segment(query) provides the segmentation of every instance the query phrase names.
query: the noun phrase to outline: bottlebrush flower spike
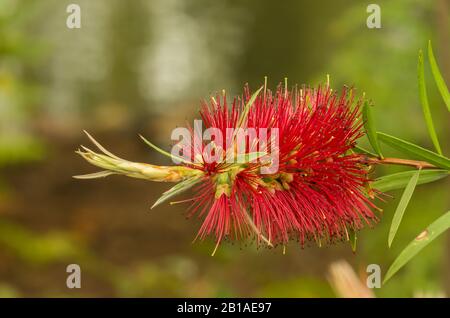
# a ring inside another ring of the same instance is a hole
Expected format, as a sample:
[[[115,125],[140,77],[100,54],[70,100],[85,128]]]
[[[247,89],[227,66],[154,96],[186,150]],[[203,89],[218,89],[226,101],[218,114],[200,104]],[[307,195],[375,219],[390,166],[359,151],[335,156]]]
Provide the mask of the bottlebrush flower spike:
[[[180,182],[164,194],[156,205],[189,188],[193,188],[196,194],[190,201],[189,216],[196,215],[204,220],[196,237],[202,239],[210,235],[214,236],[218,246],[225,238],[238,240],[253,237],[270,246],[280,244],[285,245],[290,239],[296,239],[303,245],[306,241],[313,240],[320,244],[337,240],[349,240],[349,231],[355,231],[376,222],[378,217],[371,211],[376,208],[367,195],[367,161],[364,155],[353,153],[352,149],[363,134],[360,110],[362,99],[355,100],[352,90],[345,88],[339,95],[327,87],[294,89],[290,92],[280,85],[274,93],[264,87],[252,95],[246,85],[242,98],[235,98],[230,106],[224,93],[202,103],[200,114],[204,128],[214,128],[226,137],[226,146],[204,142],[190,144],[188,151],[198,155],[190,160],[183,159],[178,166],[162,167],[130,162],[117,157],[105,149],[91,137],[103,154],[96,153],[84,147],[78,153],[92,164],[106,170],[79,178],[94,178],[117,174],[157,181]],[[238,128],[264,131],[268,141],[264,142],[262,135],[246,135],[244,139],[236,137]],[[262,172],[272,164],[277,161],[277,171]],[[229,157],[239,158],[240,153],[240,162],[229,162]],[[262,145],[271,152],[259,151]],[[189,128],[194,134],[195,139],[195,129]]]

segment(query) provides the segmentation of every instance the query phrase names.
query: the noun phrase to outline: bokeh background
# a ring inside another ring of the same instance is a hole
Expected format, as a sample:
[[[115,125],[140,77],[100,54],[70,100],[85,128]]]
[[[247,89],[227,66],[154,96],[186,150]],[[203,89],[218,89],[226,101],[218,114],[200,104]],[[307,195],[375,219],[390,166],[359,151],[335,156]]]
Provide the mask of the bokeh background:
[[[284,256],[281,249],[256,249],[252,244],[223,244],[214,258],[210,256],[215,242],[191,243],[201,222],[195,219],[186,220],[183,205],[165,205],[150,211],[150,206],[168,186],[120,177],[86,181],[71,179],[72,175],[95,171],[73,152],[81,143],[89,144],[81,130],[86,129],[113,152],[132,160],[168,165],[168,159],[147,148],[136,135],[140,133],[169,150],[171,129],[194,119],[200,100],[224,88],[231,94],[240,94],[244,82],[258,88],[267,74],[271,87],[288,77],[290,83],[316,84],[324,81],[326,74],[331,74],[331,85],[338,89],[344,84],[353,85],[374,101],[377,129],[431,147],[419,103],[416,73],[418,49],[426,49],[428,38],[433,41],[435,53],[446,80],[450,84],[450,3],[446,0],[412,0],[376,1],[381,7],[382,29],[368,29],[366,7],[371,2],[356,0],[318,1],[278,1],[86,0],[67,1],[53,0],[0,0],[0,297],[51,296],[151,297],[155,296],[204,297],[325,297],[344,296],[330,286],[330,265],[337,260],[345,259],[359,278],[364,279],[367,264],[379,264],[384,272],[407,243],[450,206],[449,179],[419,187],[411,202],[392,248],[387,247],[388,229],[400,192],[392,192],[392,198],[381,204],[384,214],[378,227],[359,232],[357,253],[353,254],[349,245],[344,243],[325,247],[289,245]],[[373,291],[377,297],[450,295],[450,237],[447,233],[431,244],[384,286]],[[445,153],[450,154],[449,116],[427,70],[428,92],[436,125]],[[71,290],[66,287],[66,265],[78,263],[82,270],[82,288]],[[82,29],[68,29],[66,7],[72,2],[81,5]],[[400,170],[382,167],[376,175]]]

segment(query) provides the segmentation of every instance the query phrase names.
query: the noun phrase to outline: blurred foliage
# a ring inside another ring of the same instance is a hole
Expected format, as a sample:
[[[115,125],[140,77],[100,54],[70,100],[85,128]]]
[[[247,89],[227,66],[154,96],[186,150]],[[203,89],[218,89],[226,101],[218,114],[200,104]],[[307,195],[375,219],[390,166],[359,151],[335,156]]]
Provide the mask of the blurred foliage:
[[[376,129],[430,146],[419,102],[416,73],[418,49],[425,48],[428,38],[433,40],[437,61],[444,64],[443,74],[448,84],[448,24],[440,23],[449,16],[445,1],[407,0],[379,1],[382,11],[382,29],[371,30],[366,27],[366,4],[359,1],[330,1],[326,4],[292,0],[280,2],[268,1],[197,1],[163,0],[154,1],[84,0],[75,1],[82,7],[82,29],[73,31],[65,27],[67,2],[53,0],[0,0],[0,297],[33,296],[196,296],[326,297],[334,295],[326,279],[327,265],[339,258],[345,258],[359,271],[364,272],[366,264],[379,263],[384,270],[421,227],[430,223],[448,208],[448,180],[418,186],[391,250],[387,248],[389,225],[401,190],[394,192],[382,206],[384,213],[379,226],[359,232],[356,255],[345,243],[326,248],[289,246],[285,255],[279,250],[256,250],[254,246],[223,245],[214,258],[209,257],[213,242],[190,244],[199,220],[185,221],[182,215],[185,206],[166,206],[147,214],[148,203],[164,190],[163,186],[114,179],[87,184],[71,180],[70,176],[86,168],[72,153],[80,142],[82,128],[95,131],[119,152],[157,163],[164,160],[148,152],[145,145],[133,144],[136,134],[145,132],[151,139],[168,144],[171,129],[194,117],[200,99],[224,88],[232,94],[239,94],[244,83],[248,81],[252,88],[259,86],[266,74],[272,87],[287,76],[290,83],[317,84],[330,74],[332,86],[353,85],[373,100]],[[411,296],[419,292],[450,292],[450,256],[448,239],[443,236],[427,248],[375,294],[380,297]],[[448,115],[436,89],[429,84],[430,105],[444,152],[450,152]],[[82,272],[82,290],[67,290],[65,267],[71,263],[81,264]],[[382,168],[376,173],[399,172],[401,168]],[[389,156],[396,153],[382,147]]]
[[[18,2],[5,0],[0,2],[0,167],[17,162],[40,159],[43,154],[42,146],[32,132],[30,118],[35,111],[33,107],[39,96],[39,84],[28,76],[32,67],[38,61],[40,45],[36,42],[25,32],[27,20],[35,9],[31,2]]]

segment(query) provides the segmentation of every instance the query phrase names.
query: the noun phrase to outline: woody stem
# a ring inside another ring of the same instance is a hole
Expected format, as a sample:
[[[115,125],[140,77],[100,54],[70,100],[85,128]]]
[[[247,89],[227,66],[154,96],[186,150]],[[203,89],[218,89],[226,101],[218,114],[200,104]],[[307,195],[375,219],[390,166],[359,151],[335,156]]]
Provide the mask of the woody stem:
[[[366,159],[366,163],[373,164],[390,164],[397,165],[410,166],[414,167],[418,169],[437,168],[436,166],[428,162],[415,160],[396,158],[382,158],[384,159],[374,157],[370,157]]]

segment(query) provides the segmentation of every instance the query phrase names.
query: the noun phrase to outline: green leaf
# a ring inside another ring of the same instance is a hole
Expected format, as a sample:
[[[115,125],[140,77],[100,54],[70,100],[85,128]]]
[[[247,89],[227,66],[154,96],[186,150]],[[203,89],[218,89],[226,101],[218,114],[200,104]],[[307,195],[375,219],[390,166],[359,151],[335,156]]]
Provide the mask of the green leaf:
[[[179,194],[187,190],[196,184],[201,180],[201,177],[193,177],[180,182],[162,194],[162,196],[155,202],[151,208],[152,209],[157,206],[166,201],[174,196]]]
[[[371,111],[371,107],[367,101],[365,101],[363,107],[363,113],[362,111],[363,117],[364,127],[369,141],[372,147],[381,159],[382,158],[383,158],[379,144],[377,134],[374,126],[374,122],[373,117]]]
[[[418,65],[418,69],[417,67],[418,74],[419,94],[423,112],[426,123],[430,137],[438,153],[442,156],[442,151],[438,139],[434,126],[432,118],[429,104],[427,94],[425,80],[424,75],[423,54],[421,50],[419,52]]]
[[[377,155],[364,148],[357,145],[355,145],[353,149],[356,152],[365,154],[369,155],[373,157],[377,157]]]
[[[357,237],[356,232],[352,229],[351,228],[348,232],[349,236],[349,240],[352,250],[353,254],[354,253],[356,252],[357,244]]]
[[[236,158],[236,162],[240,164],[241,163],[246,163],[254,161],[267,155],[269,153],[265,152],[248,152],[250,153],[238,154],[237,154]]]
[[[246,120],[251,107],[255,101],[257,97],[261,91],[264,87],[265,86],[262,86],[252,95],[244,107],[244,108],[239,119],[237,128],[242,128],[243,125],[245,121]]]
[[[394,214],[391,225],[388,238],[388,246],[391,247],[392,242],[395,236],[401,221],[403,217],[403,215],[410,200],[417,184],[421,170],[416,170],[410,179],[403,193],[399,203]]]
[[[401,172],[383,176],[375,180],[370,186],[383,192],[404,188],[407,184],[416,171],[404,171],[406,172]],[[418,179],[417,184],[423,184],[432,182],[446,177],[450,175],[450,171],[446,170],[436,169],[426,169],[421,172]]]
[[[447,211],[444,215],[440,217],[431,224],[412,241],[408,245],[398,256],[388,270],[384,279],[383,284],[384,284],[401,268],[426,246],[436,238],[450,227],[450,211]]]
[[[380,141],[387,144],[393,148],[410,155],[418,159],[424,160],[439,167],[446,169],[450,169],[450,159],[447,158],[436,153],[404,140],[384,133],[378,132],[377,134]]]
[[[436,61],[433,51],[431,43],[429,40],[428,45],[428,56],[431,69],[435,82],[442,97],[449,111],[450,111],[450,94],[448,90],[447,86],[442,76]]]

